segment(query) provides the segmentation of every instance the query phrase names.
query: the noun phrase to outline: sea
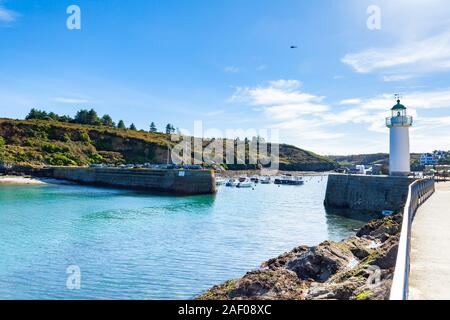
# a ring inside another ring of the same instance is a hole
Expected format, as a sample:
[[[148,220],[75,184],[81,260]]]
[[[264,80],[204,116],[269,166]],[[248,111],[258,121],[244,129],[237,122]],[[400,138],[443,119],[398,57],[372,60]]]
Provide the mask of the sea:
[[[362,220],[328,213],[323,206],[327,176],[304,177],[305,184],[301,186],[257,185],[253,188],[243,189],[220,186],[216,195],[182,197],[123,190],[55,183],[44,185],[0,185],[0,299],[192,299],[214,285],[242,276],[247,272],[257,268],[265,261],[301,245],[316,245],[325,240],[340,240],[355,234],[355,230],[366,222]]]

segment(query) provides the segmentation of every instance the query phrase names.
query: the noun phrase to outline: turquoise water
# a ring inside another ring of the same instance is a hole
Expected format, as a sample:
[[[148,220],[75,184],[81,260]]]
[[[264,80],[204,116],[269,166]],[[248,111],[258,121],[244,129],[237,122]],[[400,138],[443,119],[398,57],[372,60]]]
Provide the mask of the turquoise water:
[[[220,187],[217,196],[172,197],[119,190],[70,185],[26,186],[0,186],[0,299],[189,299],[215,284],[241,276],[264,261],[302,244],[315,245],[326,239],[338,240],[351,235],[363,222],[326,214],[322,205],[327,178],[307,178],[306,185],[298,187],[292,186],[258,185],[255,190]],[[66,285],[67,277],[66,271],[69,265],[78,265],[81,271],[81,289],[69,290]]]

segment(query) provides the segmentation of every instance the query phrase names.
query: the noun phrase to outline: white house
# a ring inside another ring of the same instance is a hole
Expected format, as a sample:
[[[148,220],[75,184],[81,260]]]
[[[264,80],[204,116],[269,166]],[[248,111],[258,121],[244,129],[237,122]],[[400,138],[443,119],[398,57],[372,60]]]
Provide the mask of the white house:
[[[420,159],[420,164],[423,165],[436,165],[438,164],[438,160],[433,153],[423,153],[425,154],[421,154]]]

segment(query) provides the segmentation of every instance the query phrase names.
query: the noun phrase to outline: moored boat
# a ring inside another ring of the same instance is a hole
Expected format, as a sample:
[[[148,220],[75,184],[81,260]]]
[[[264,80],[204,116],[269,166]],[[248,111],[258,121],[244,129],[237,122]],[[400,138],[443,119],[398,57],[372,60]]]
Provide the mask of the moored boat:
[[[224,178],[220,177],[216,177],[216,186],[220,186],[225,184],[225,182],[226,182]]]
[[[301,177],[286,175],[287,176],[277,177],[274,182],[274,183],[278,185],[303,185],[304,183],[304,182]]]
[[[226,182],[226,186],[229,187],[235,187],[237,186],[239,182],[236,180],[234,179],[230,179]]]
[[[260,179],[258,176],[253,176],[249,178],[251,179],[250,180],[255,183],[259,183]]]
[[[237,186],[239,188],[252,188],[254,185],[254,183],[248,178],[243,181],[238,183]]]
[[[259,181],[262,184],[270,184],[271,182],[271,178],[267,176],[264,176],[260,178]]]

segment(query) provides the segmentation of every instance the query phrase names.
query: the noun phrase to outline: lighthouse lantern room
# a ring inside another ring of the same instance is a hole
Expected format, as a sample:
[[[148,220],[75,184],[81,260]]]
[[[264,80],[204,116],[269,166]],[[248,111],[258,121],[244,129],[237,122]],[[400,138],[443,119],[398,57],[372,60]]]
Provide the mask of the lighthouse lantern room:
[[[392,112],[391,117],[386,118],[386,124],[390,131],[390,152],[389,171],[391,176],[406,176],[410,174],[410,153],[409,130],[413,123],[413,118],[407,115],[407,108],[400,103],[400,99],[398,99],[396,105],[391,110]]]

